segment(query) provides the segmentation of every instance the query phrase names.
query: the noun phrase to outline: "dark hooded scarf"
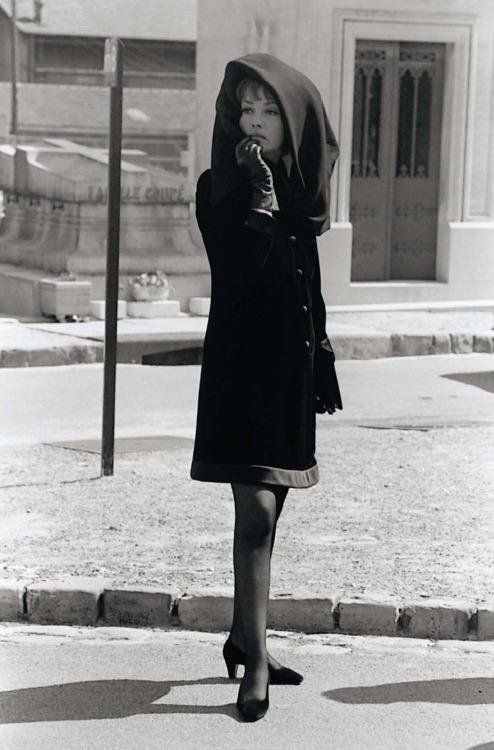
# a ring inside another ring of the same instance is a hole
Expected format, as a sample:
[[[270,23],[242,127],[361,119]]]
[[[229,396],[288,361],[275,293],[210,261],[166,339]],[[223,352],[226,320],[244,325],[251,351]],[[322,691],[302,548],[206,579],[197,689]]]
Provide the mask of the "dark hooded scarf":
[[[285,132],[285,149],[293,159],[289,180],[292,204],[289,209],[308,223],[307,229],[319,236],[330,228],[330,179],[339,150],[319,92],[310,79],[289,65],[268,54],[255,53],[246,55],[228,63],[223,81],[216,103],[217,112],[213,133],[211,165],[211,205],[216,205],[229,193],[237,188],[243,178],[235,158],[235,146],[245,136],[239,126],[241,108],[236,93],[239,82],[244,78],[251,78],[265,84],[274,91],[280,106]]]

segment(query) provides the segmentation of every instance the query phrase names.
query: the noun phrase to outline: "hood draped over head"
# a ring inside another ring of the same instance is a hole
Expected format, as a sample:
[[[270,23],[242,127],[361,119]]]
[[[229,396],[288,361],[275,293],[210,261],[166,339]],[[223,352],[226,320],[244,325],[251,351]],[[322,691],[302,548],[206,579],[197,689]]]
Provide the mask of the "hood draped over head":
[[[236,165],[235,146],[245,135],[239,127],[241,107],[237,97],[237,86],[242,79],[249,78],[256,80],[272,89],[279,103],[285,130],[285,152],[290,154],[292,163],[289,180],[291,195],[291,208],[299,219],[305,220],[314,234],[320,235],[330,228],[330,179],[339,150],[318,89],[307,77],[292,67],[271,55],[262,53],[247,54],[228,63],[216,104],[216,117],[213,132],[211,163],[212,185],[211,202],[215,206],[244,180],[242,170]]]

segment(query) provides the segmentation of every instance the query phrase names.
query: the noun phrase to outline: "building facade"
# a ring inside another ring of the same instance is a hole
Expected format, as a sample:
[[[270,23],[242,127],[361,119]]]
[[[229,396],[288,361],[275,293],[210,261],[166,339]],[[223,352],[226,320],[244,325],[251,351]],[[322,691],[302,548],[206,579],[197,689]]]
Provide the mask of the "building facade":
[[[18,141],[22,143],[47,136],[73,139],[84,146],[105,147],[108,136],[108,90],[104,83],[104,43],[107,36],[120,36],[124,42],[124,84],[125,88],[123,142],[124,149],[141,149],[150,155],[152,164],[189,177],[193,150],[195,121],[196,0],[147,0],[145,14],[138,4],[119,0],[106,3],[95,3],[90,0],[17,0],[17,45]],[[11,0],[0,0],[0,137],[5,141],[11,129],[12,31]]]
[[[210,294],[209,266],[193,221],[193,176],[195,129],[195,100],[196,0],[147,0],[144,4],[128,0],[109,0],[103,4],[92,0],[17,0],[16,24],[12,16],[12,0],[0,0],[0,191],[0,215],[4,213],[0,229],[0,313],[36,316],[40,314],[39,282],[67,271],[91,282],[93,298],[104,297],[106,218],[106,153],[109,135],[109,89],[104,80],[104,47],[106,38],[116,36],[123,40],[124,74],[123,117],[122,204],[120,243],[120,280],[123,296],[127,294],[127,279],[138,273],[161,270],[169,277],[173,295],[186,310],[190,297]],[[15,69],[16,87],[11,86]],[[13,66],[12,51],[17,59]]]
[[[250,0],[218,0],[198,3],[196,175],[208,166],[215,100],[227,61],[250,52],[269,52],[306,73],[320,89],[341,149],[333,178],[332,229],[318,239],[325,297],[328,304],[494,300],[494,4],[489,0],[422,1],[351,0]]]
[[[252,51],[270,52],[305,72],[320,89],[341,149],[332,182],[332,229],[318,239],[324,292],[328,304],[421,303],[440,301],[494,299],[494,3],[490,0],[398,0],[146,0],[145,5],[127,0],[17,0],[17,141],[27,143],[56,138],[74,141],[86,147],[106,148],[108,134],[108,90],[103,81],[104,38],[117,35],[125,40],[125,80],[122,147],[147,152],[153,164],[194,180],[209,164],[215,101],[227,61]],[[0,0],[0,136],[4,143],[11,138],[11,0]],[[204,293],[204,271],[195,293]],[[200,246],[200,235],[192,218],[192,230]]]

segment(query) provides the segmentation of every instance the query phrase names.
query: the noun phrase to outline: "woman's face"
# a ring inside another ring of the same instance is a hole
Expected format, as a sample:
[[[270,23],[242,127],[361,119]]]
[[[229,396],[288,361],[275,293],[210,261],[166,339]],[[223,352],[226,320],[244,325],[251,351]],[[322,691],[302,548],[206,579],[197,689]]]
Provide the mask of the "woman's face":
[[[263,154],[275,161],[280,157],[284,138],[284,129],[279,106],[269,93],[262,87],[256,90],[248,86],[244,91],[241,102],[241,116],[239,122],[239,127],[245,135],[250,135],[261,146]]]

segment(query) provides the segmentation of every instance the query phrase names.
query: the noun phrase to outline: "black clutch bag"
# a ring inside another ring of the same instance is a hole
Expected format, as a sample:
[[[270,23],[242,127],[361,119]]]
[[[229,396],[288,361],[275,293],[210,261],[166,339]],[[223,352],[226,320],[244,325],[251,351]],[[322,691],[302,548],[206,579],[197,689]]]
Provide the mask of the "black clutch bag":
[[[315,350],[314,359],[314,407],[316,412],[321,414],[326,413],[333,414],[336,409],[343,409],[340,391],[335,368],[335,355],[328,337],[327,337],[319,343]]]

